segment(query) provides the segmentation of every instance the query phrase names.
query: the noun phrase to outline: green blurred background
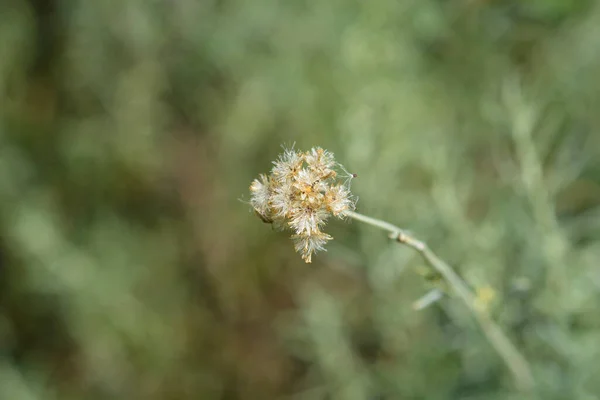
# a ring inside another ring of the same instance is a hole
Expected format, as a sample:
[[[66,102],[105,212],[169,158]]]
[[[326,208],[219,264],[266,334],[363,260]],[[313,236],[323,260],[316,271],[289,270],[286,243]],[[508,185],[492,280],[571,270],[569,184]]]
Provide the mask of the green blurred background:
[[[600,394],[600,3],[589,0],[323,0],[319,1],[233,0],[0,0],[0,399],[344,399],[598,399]],[[384,233],[358,223],[332,221],[327,229],[336,239],[307,266],[295,252],[287,234],[275,231],[255,217],[247,203],[249,182],[260,173],[268,171],[281,146],[294,144],[303,150],[319,145],[335,153],[338,160],[359,176],[352,185],[359,211],[409,228],[451,263],[474,290],[495,291],[488,310],[530,362],[537,382],[537,394],[518,394],[508,371],[462,303],[451,296],[420,312],[411,304],[431,288],[419,273],[423,262],[411,251],[389,241]]]

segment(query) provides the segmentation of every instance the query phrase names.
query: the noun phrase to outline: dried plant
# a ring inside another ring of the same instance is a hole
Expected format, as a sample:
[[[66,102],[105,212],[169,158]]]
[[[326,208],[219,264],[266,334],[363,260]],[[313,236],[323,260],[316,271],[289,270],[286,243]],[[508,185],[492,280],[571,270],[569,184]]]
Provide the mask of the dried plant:
[[[296,251],[300,253],[305,262],[311,263],[313,252],[324,249],[324,244],[333,238],[321,230],[331,215],[340,218],[347,217],[387,231],[391,239],[408,246],[417,251],[428,264],[445,279],[454,292],[466,305],[473,314],[487,338],[502,358],[511,372],[518,387],[523,390],[533,389],[534,380],[528,363],[500,328],[491,318],[485,309],[479,306],[478,298],[452,267],[440,258],[423,242],[414,237],[406,231],[390,223],[354,212],[355,200],[350,191],[349,181],[357,175],[348,173],[342,165],[336,162],[332,153],[316,146],[306,153],[286,148],[276,161],[269,176],[263,175],[253,181],[250,187],[252,195],[250,203],[256,213],[264,222],[271,223],[279,229],[291,228],[294,232],[292,236]],[[343,183],[338,180],[338,174],[335,169],[343,171],[349,178]],[[441,297],[436,295],[436,301]]]
[[[342,218],[345,212],[354,209],[355,201],[349,190],[348,179],[344,182],[339,182],[337,168],[345,172],[344,167],[335,162],[333,154],[317,146],[306,153],[286,148],[283,154],[275,161],[270,176],[262,175],[251,184],[250,188],[252,195],[250,202],[256,213],[262,220],[282,229],[288,227],[294,232],[292,238],[296,251],[300,253],[305,262],[310,263],[314,252],[324,249],[324,245],[333,238],[321,230],[330,216]]]

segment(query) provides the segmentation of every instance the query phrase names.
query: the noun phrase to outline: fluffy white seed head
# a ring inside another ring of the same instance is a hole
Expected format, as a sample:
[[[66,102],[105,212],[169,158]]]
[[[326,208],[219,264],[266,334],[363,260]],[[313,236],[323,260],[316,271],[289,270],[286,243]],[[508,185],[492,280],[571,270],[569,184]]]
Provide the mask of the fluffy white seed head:
[[[348,210],[354,209],[354,200],[351,196],[350,190],[344,185],[339,184],[334,186],[329,187],[325,195],[327,199],[326,203],[329,211],[335,216],[338,216],[345,211]]]
[[[289,222],[289,225],[297,234],[310,236],[320,232],[320,228],[324,226],[329,214],[325,209],[319,208],[314,209],[307,206],[308,207],[301,208],[292,213],[292,217]]]
[[[284,149],[284,153],[279,156],[277,161],[273,162],[274,166],[271,172],[272,177],[279,183],[284,184],[293,181],[295,176],[302,167],[304,161],[301,153],[294,151],[294,149]]]
[[[333,238],[322,231],[328,218],[332,216],[342,218],[344,211],[355,209],[355,201],[350,192],[348,183],[338,183],[336,169],[338,168],[347,174],[343,166],[335,162],[333,153],[318,147],[306,152],[302,152],[286,148],[274,163],[270,176],[262,175],[250,185],[251,197],[250,204],[263,221],[270,222],[279,227],[287,227],[294,232],[292,236],[295,248],[306,262],[310,263],[314,252],[324,249],[324,244]]]
[[[252,195],[250,203],[257,212],[262,215],[266,215],[269,214],[270,206],[269,202],[271,198],[272,193],[271,186],[269,180],[265,174],[260,174],[259,179],[255,179],[250,186],[250,190]]]
[[[326,242],[333,239],[330,235],[322,232],[319,232],[312,235],[293,235],[292,239],[294,242],[294,246],[296,251],[301,254],[302,259],[307,263],[311,263],[312,259],[312,254],[317,251],[327,251],[324,247]]]

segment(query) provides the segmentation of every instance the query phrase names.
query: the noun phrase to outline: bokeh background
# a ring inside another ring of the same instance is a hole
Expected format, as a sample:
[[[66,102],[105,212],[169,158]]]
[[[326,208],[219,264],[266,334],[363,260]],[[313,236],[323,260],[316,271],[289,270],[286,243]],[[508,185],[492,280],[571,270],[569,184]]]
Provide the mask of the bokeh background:
[[[369,1],[183,0],[1,0],[0,5],[0,399],[309,399],[597,399],[600,394],[600,3],[590,0],[373,0]],[[268,170],[282,147],[294,144],[298,149],[323,146],[358,177],[352,184],[360,212],[407,227],[451,263],[477,293],[483,293],[489,311],[529,361],[537,383],[536,394],[519,394],[506,368],[464,306],[451,295],[419,312],[412,303],[437,284],[424,276],[422,262],[414,252],[388,240],[385,233],[356,222],[331,221],[327,229],[336,239],[308,265],[303,263],[286,235],[259,221],[247,205],[250,180]]]

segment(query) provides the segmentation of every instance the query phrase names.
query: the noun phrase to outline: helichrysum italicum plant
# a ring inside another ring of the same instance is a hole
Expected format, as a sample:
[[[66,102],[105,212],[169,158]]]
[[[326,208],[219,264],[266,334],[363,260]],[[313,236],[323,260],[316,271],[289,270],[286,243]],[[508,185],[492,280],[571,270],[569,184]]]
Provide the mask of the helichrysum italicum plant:
[[[441,259],[423,242],[414,237],[406,231],[390,223],[363,215],[354,211],[356,201],[350,192],[349,183],[356,175],[348,173],[342,165],[336,162],[332,153],[316,146],[306,153],[290,149],[284,149],[284,153],[274,162],[274,166],[268,176],[263,174],[250,185],[251,197],[250,203],[260,218],[280,229],[291,229],[295,248],[301,255],[305,262],[310,263],[314,252],[324,249],[324,245],[333,238],[322,231],[328,218],[332,216],[340,218],[347,217],[382,229],[390,233],[390,238],[416,250],[436,273],[443,277],[446,282],[471,311],[482,328],[483,332],[510,369],[518,386],[523,389],[531,389],[534,383],[530,368],[527,362],[501,330],[491,319],[481,304],[481,300],[449,265]],[[432,293],[436,296],[427,295],[425,300],[417,302],[417,309],[439,299],[439,293]],[[345,173],[347,179],[342,183],[336,170]]]
[[[252,196],[250,202],[255,211],[265,222],[269,222],[282,229],[289,228],[294,232],[292,238],[296,251],[300,253],[305,262],[310,263],[314,252],[324,249],[324,245],[333,238],[321,230],[330,216],[343,218],[344,212],[354,210],[355,201],[350,192],[347,178],[345,182],[340,182],[336,169],[344,172],[351,178],[342,165],[336,162],[332,153],[316,146],[306,153],[286,148],[275,162],[269,176],[263,174],[252,182],[250,189]]]

